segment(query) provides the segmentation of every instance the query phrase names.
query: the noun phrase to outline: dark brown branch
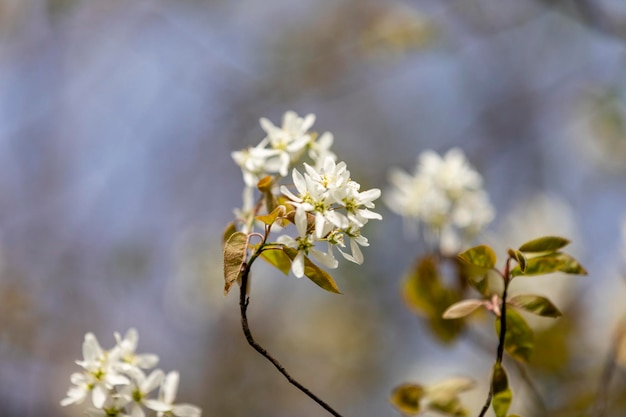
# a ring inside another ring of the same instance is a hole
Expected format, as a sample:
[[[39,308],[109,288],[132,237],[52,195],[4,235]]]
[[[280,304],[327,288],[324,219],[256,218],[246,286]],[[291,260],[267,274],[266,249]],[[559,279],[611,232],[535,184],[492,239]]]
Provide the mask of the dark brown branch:
[[[276,369],[292,384],[331,414],[336,417],[342,417],[339,413],[305,387],[291,376],[280,363],[255,341],[249,328],[247,316],[247,309],[249,302],[247,295],[247,289],[250,270],[250,266],[256,257],[254,254],[248,264],[244,264],[244,268],[242,272],[242,276],[240,290],[240,300],[241,322],[243,331],[247,341],[255,350],[273,364]]]
[[[503,359],[506,330],[506,304],[508,287],[510,282],[510,264],[511,258],[509,257],[506,262],[504,272],[502,276],[504,281],[504,286],[501,305],[500,318],[500,324],[499,342],[496,355],[496,364],[501,364]],[[493,383],[490,383],[489,392],[485,403],[478,417],[484,417],[484,416],[489,408],[493,395]]]

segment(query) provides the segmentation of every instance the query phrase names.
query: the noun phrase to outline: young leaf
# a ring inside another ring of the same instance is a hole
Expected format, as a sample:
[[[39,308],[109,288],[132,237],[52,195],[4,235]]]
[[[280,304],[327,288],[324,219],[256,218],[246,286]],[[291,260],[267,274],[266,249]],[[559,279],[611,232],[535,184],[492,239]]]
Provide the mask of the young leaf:
[[[542,275],[561,271],[562,268],[566,266],[566,260],[560,256],[557,252],[556,254],[551,254],[528,259],[525,270],[523,273],[519,265],[513,268],[510,273],[512,277],[523,275],[524,276],[531,276]]]
[[[509,300],[509,304],[529,312],[540,316],[556,318],[561,316],[562,314],[558,308],[548,299],[544,297],[535,295],[520,295],[513,297]]]
[[[546,236],[532,240],[525,243],[519,247],[519,251],[523,252],[532,253],[549,252],[553,252],[558,250],[564,247],[571,242],[567,239],[556,236]]]
[[[525,255],[521,251],[512,249],[509,249],[508,253],[510,257],[511,257],[516,260],[522,273],[525,272],[527,263],[527,259]]]
[[[508,385],[508,378],[505,370],[500,363],[496,363],[493,368],[492,381],[492,390],[493,394],[492,401],[492,406],[495,413],[496,417],[505,417],[512,401],[512,392]]]
[[[305,256],[304,259],[305,264],[304,273],[308,278],[321,288],[333,293],[341,294],[341,293],[334,279],[326,272],[313,263],[309,258]],[[285,247],[284,251],[292,261],[296,256],[298,251],[292,248]]]
[[[437,259],[433,256],[418,258],[403,281],[401,289],[403,297],[409,308],[418,314],[425,317],[429,327],[440,342],[451,343],[459,334],[463,328],[464,320],[444,320],[442,315],[446,308],[462,299],[462,289],[444,286],[437,263]]]
[[[562,253],[558,256],[565,261],[565,265],[559,271],[569,274],[583,275],[587,275],[587,271],[583,266],[579,264],[577,260],[566,254]]]
[[[462,405],[459,398],[455,396],[444,396],[438,395],[428,399],[427,409],[446,415],[457,417],[465,417],[468,415],[466,410]]]
[[[534,347],[534,335],[532,330],[520,314],[509,307],[506,311],[506,323],[505,350],[514,358],[523,362],[528,362],[533,351]],[[501,324],[499,319],[495,321],[496,334],[499,335]]]
[[[430,396],[442,394],[451,395],[457,395],[462,392],[468,391],[476,386],[476,382],[470,378],[460,377],[452,377],[445,380],[432,385],[427,386],[425,390],[427,395]]]
[[[522,272],[518,265],[511,270],[511,276],[513,277],[521,275],[526,276],[541,275],[556,272],[561,272],[571,274],[586,275],[588,271],[573,258],[569,255],[558,252],[553,253],[528,259],[526,270]]]
[[[260,215],[255,217],[255,219],[260,221],[269,226],[273,224],[276,220],[277,218],[285,216],[286,212],[286,210],[284,206],[277,206],[272,212],[266,215]]]
[[[240,278],[242,271],[242,267],[246,259],[248,240],[248,235],[242,232],[234,232],[228,239],[224,247],[224,277],[225,281],[224,294],[227,295],[234,282]]]
[[[231,235],[237,232],[236,226],[235,226],[234,222],[229,222],[231,223],[228,223],[223,232],[222,239],[222,243],[224,244],[227,242]]]
[[[493,250],[489,246],[485,245],[481,245],[468,249],[457,256],[462,261],[473,266],[481,269],[488,270],[494,268],[496,261],[496,256]]]
[[[420,385],[414,384],[406,383],[399,386],[394,389],[389,400],[393,406],[397,408],[403,415],[416,415],[420,413],[420,402],[424,394],[424,390]]]
[[[283,249],[273,249],[271,250],[266,250],[261,253],[261,258],[262,258],[269,263],[274,266],[286,275],[288,275],[291,268],[292,259],[285,253]]]
[[[468,315],[484,304],[482,300],[472,299],[460,301],[448,307],[445,311],[442,316],[445,319],[455,319],[464,317]]]
[[[258,189],[263,193],[271,192],[272,187],[274,182],[274,178],[272,176],[266,175],[258,181],[257,186]]]

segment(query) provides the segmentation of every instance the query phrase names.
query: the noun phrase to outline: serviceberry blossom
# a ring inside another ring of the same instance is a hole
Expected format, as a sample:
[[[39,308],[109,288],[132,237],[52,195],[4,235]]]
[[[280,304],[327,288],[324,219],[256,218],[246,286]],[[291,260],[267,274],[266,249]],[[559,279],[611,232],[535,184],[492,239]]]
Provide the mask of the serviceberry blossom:
[[[195,406],[188,404],[175,404],[174,402],[177,393],[179,381],[179,374],[175,370],[166,375],[160,387],[158,399],[154,399],[144,400],[147,407],[157,412],[157,417],[167,416],[180,417],[201,417],[201,409]]]
[[[419,156],[414,173],[410,174],[396,168],[390,172],[389,179],[392,186],[386,195],[385,202],[391,210],[405,218],[410,225],[424,224],[426,238],[430,241],[435,241],[440,251],[446,253],[452,253],[460,250],[464,243],[476,236],[494,217],[494,210],[486,193],[482,188],[482,176],[473,169],[460,149],[452,148],[443,157],[432,151],[425,151]]]
[[[71,374],[70,380],[73,385],[68,389],[66,397],[59,403],[63,406],[83,403],[89,396],[93,407],[86,410],[86,414],[91,417],[146,417],[145,409],[156,411],[159,416],[199,417],[202,411],[197,407],[185,404],[178,408],[171,403],[167,410],[161,405],[162,399],[155,400],[148,398],[151,392],[161,386],[160,397],[165,383],[169,384],[167,390],[171,391],[175,382],[174,393],[178,384],[178,374],[169,381],[161,369],[156,369],[146,376],[144,369],[152,369],[158,362],[158,356],[153,354],[137,354],[138,332],[131,328],[126,333],[123,339],[119,333],[115,333],[116,345],[108,350],[103,350],[94,334],[88,332],[85,336],[82,349],[84,359],[76,362],[84,371]],[[151,406],[157,404],[158,410]],[[173,399],[173,395],[169,394],[169,398]]]
[[[360,192],[360,185],[352,180],[344,162],[335,163],[332,158],[327,156],[320,170],[304,163],[306,173],[302,174],[294,168],[292,175],[297,193],[293,193],[285,186],[280,187],[282,194],[290,199],[290,203],[296,207],[295,223],[300,235],[296,240],[286,235],[278,237],[278,242],[299,250],[298,256],[291,265],[295,276],[302,277],[304,256],[310,253],[317,261],[330,268],[336,267],[337,263],[332,250],[336,247],[345,259],[360,264],[364,261],[359,245],[368,246],[367,239],[361,235],[360,230],[370,219],[382,219],[381,215],[370,210],[374,205],[373,201],[380,197],[381,191],[377,189]],[[327,242],[329,251],[325,254],[313,248],[317,242]],[[312,232],[308,227],[307,214],[314,218],[314,226]],[[351,254],[343,251],[346,238],[350,240]]]
[[[308,149],[308,154],[314,162],[329,156],[335,158],[334,154],[330,150],[333,140],[333,135],[327,132],[317,139],[317,135],[309,131],[315,120],[315,115],[309,114],[303,118],[292,111],[286,111],[283,117],[282,127],[275,126],[269,119],[260,118],[260,124],[266,134],[258,145],[239,151],[232,152],[231,156],[237,165],[241,167],[245,185],[253,188],[261,178],[267,175],[277,175],[284,177],[288,175],[289,167],[300,159],[304,152]]]
[[[380,197],[381,191],[377,189],[362,191],[360,184],[353,180],[345,162],[337,162],[337,157],[331,148],[334,142],[334,135],[328,131],[319,136],[310,130],[316,118],[311,113],[302,118],[292,111],[287,111],[283,117],[282,127],[277,126],[264,117],[259,120],[266,135],[258,145],[232,153],[233,159],[242,170],[245,185],[243,208],[235,210],[237,229],[247,234],[254,233],[255,226],[266,227],[255,219],[263,209],[269,213],[268,205],[281,204],[292,207],[295,211],[291,218],[296,228],[297,236],[288,235],[277,223],[271,224],[271,232],[283,233],[274,242],[297,251],[292,262],[292,271],[296,277],[303,277],[309,257],[328,268],[335,268],[339,265],[335,255],[337,251],[347,260],[360,264],[364,261],[360,246],[368,246],[368,241],[361,233],[361,229],[370,219],[382,220],[381,215],[373,211],[375,207],[374,201]],[[254,189],[261,179],[271,176],[271,181],[264,180],[262,194],[255,202]],[[279,183],[288,175],[290,167],[292,183],[288,186]],[[310,159],[297,167],[293,167],[304,157]],[[327,245],[327,251],[320,250],[320,245]]]

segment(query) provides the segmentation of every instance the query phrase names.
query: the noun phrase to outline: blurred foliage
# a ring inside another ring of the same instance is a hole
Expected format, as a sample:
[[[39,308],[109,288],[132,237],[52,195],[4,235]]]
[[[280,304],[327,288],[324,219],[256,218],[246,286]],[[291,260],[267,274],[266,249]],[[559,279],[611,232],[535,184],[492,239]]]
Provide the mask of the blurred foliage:
[[[402,287],[402,295],[408,307],[419,315],[424,316],[429,327],[438,340],[444,343],[452,343],[463,330],[465,324],[464,320],[445,320],[442,315],[449,306],[461,300],[467,284],[459,262],[454,259],[444,260],[453,264],[455,272],[454,277],[447,280],[443,278],[439,262],[441,259],[436,256],[426,256],[416,260],[414,266],[405,276]],[[451,285],[445,283],[451,281]]]

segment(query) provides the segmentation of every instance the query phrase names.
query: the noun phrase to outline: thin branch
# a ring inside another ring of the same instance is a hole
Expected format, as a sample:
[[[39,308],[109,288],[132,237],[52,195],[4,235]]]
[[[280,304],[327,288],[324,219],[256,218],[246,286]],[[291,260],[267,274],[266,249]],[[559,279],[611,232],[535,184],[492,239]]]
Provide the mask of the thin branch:
[[[251,264],[261,252],[259,249],[251,258],[249,263],[245,264],[242,275],[240,290],[240,300],[241,322],[243,331],[247,341],[255,350],[273,364],[276,369],[292,384],[331,414],[336,417],[342,417],[340,414],[296,380],[288,373],[282,365],[261,346],[255,341],[249,328],[247,316],[247,308],[249,303],[249,299],[246,295]]]
[[[506,330],[506,304],[508,287],[510,282],[510,264],[511,258],[509,257],[506,262],[504,272],[502,275],[504,282],[504,286],[501,305],[500,318],[500,324],[499,342],[496,355],[496,364],[501,364],[503,359]],[[493,395],[493,383],[491,383],[486,401],[478,417],[484,417],[490,406]]]

